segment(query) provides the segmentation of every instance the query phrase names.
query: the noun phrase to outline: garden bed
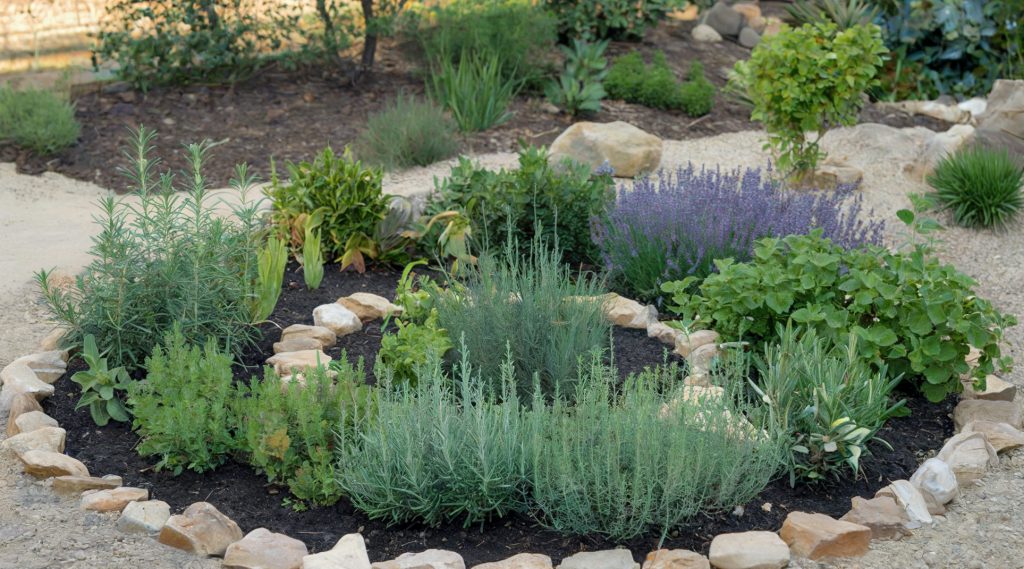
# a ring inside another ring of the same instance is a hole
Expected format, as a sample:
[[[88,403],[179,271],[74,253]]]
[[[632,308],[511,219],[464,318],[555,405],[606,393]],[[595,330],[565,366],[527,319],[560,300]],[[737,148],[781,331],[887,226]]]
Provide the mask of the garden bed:
[[[558,560],[579,551],[613,547],[607,540],[567,536],[543,529],[527,517],[517,516],[467,528],[455,523],[433,528],[417,525],[389,526],[369,519],[344,499],[333,506],[297,511],[287,505],[288,488],[267,484],[265,476],[241,462],[231,461],[204,475],[187,471],[178,477],[151,469],[154,461],[140,457],[135,450],[139,439],[126,425],[114,423],[102,428],[96,427],[87,410],[73,410],[80,390],[68,377],[83,366],[77,360],[56,384],[56,395],[44,403],[45,410],[68,431],[66,452],[84,462],[93,474],[121,474],[126,485],[149,488],[153,499],[166,500],[176,512],[197,501],[210,501],[247,531],[261,526],[303,540],[313,552],[330,549],[341,535],[360,531],[366,539],[375,560],[389,559],[403,552],[426,548],[440,548],[459,551],[469,565],[498,560],[523,551],[545,553]],[[717,534],[755,529],[776,530],[790,511],[821,512],[838,518],[849,509],[851,496],[869,496],[890,481],[907,478],[917,467],[920,460],[952,434],[951,403],[930,404],[916,393],[895,395],[906,398],[911,416],[891,419],[878,436],[892,445],[892,450],[872,442],[873,454],[863,461],[865,476],[858,480],[791,487],[786,476],[774,481],[746,506],[742,515],[726,512],[702,515],[671,534],[665,541],[665,547],[690,549],[706,553],[711,539]],[[278,336],[276,326],[310,322],[314,306],[354,292],[369,292],[392,298],[400,273],[390,270],[372,271],[362,275],[329,269],[319,290],[311,292],[301,285],[301,276],[292,264],[285,277],[284,291],[268,324],[258,348],[242,359],[249,369],[239,369],[235,376],[244,378],[256,372]],[[615,359],[621,371],[632,372],[663,361],[664,346],[641,330],[614,329]],[[371,364],[381,341],[379,320],[344,338],[327,353],[336,357],[344,349],[352,359],[361,357]],[[641,557],[658,545],[659,535],[648,535],[623,544]]]

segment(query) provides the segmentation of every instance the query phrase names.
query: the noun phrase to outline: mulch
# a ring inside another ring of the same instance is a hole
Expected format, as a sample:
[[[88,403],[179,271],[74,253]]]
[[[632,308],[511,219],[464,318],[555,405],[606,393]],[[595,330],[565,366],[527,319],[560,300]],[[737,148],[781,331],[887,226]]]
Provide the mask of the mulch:
[[[296,511],[283,503],[288,489],[268,483],[265,477],[240,461],[230,460],[216,470],[202,474],[187,471],[179,476],[153,470],[154,461],[140,457],[134,450],[140,439],[124,424],[111,424],[100,429],[92,421],[87,410],[74,410],[80,390],[68,377],[83,366],[75,360],[66,376],[56,382],[56,394],[44,402],[44,409],[68,431],[66,452],[84,462],[94,475],[121,474],[126,485],[149,488],[152,498],[167,501],[176,512],[197,501],[209,501],[248,531],[261,526],[303,540],[312,552],[327,550],[345,533],[362,532],[374,561],[390,559],[404,552],[435,548],[458,551],[470,566],[524,552],[544,553],[557,560],[581,551],[626,546],[639,559],[659,546],[659,535],[646,535],[618,545],[599,537],[573,537],[546,530],[526,516],[514,516],[477,526],[450,524],[434,528],[413,524],[390,526],[367,518],[344,499],[333,506]],[[872,497],[875,491],[892,480],[908,478],[924,457],[952,434],[951,403],[931,404],[914,394],[905,393],[912,415],[891,420],[878,435],[893,447],[872,444],[872,453],[863,462],[863,478],[791,487],[787,476],[774,481],[738,515],[732,512],[704,513],[667,537],[662,547],[692,549],[706,554],[712,538],[719,533],[753,530],[777,530],[790,511],[813,511],[839,517],[849,509],[852,496]],[[277,328],[296,323],[312,323],[311,312],[315,306],[355,292],[372,292],[392,299],[399,275],[395,270],[374,270],[362,275],[329,269],[319,290],[307,291],[294,265],[288,268],[283,293],[258,347],[242,359],[250,368],[235,375],[255,372],[279,335]],[[614,329],[615,359],[624,374],[663,362],[664,347],[641,330]],[[336,357],[344,349],[352,359],[361,358],[372,365],[379,345],[381,333],[379,321],[366,325],[362,331],[339,339],[339,345],[327,353]]]

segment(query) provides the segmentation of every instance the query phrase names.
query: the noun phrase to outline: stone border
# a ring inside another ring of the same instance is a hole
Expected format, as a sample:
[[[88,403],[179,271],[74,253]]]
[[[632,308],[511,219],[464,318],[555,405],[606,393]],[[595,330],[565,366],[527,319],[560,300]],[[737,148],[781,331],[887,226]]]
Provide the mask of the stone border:
[[[0,447],[15,452],[28,475],[49,480],[55,493],[81,496],[80,508],[100,512],[121,512],[115,527],[127,533],[149,533],[161,543],[206,557],[222,557],[224,569],[467,569],[459,553],[436,549],[404,554],[391,561],[370,563],[362,535],[345,534],[331,550],[310,555],[303,542],[259,527],[245,535],[237,524],[207,502],[197,502],[172,517],[168,503],[150,499],[147,489],[123,487],[120,476],[92,477],[83,463],[63,453],[66,431],[42,411],[39,401],[54,394],[53,383],[65,374],[70,352],[55,348],[62,334],[57,329],[42,341],[41,351],[17,359],[1,370],[0,412],[8,412],[7,436]],[[873,540],[898,539],[932,523],[960,493],[960,487],[976,483],[999,461],[998,453],[1024,446],[1022,408],[1014,402],[1017,387],[992,376],[985,392],[976,392],[968,385],[953,414],[957,434],[946,441],[936,457],[926,460],[908,480],[897,480],[879,490],[873,499],[852,498],[852,509],[838,521],[824,514],[791,512],[778,532],[756,531],[718,535],[712,540],[708,558],[688,550],[656,550],[647,555],[642,569],[700,568],[747,569],[754,567],[785,567],[792,557],[816,559],[863,556]],[[615,325],[647,330],[649,336],[675,346],[675,353],[688,359],[694,372],[684,382],[693,385],[705,385],[707,367],[721,347],[715,332],[699,332],[687,335],[658,321],[655,309],[616,295],[605,297],[605,314]],[[557,569],[641,569],[627,549],[578,553],[563,560]],[[477,565],[472,569],[554,569],[551,559],[545,555],[525,553],[497,562]],[[387,301],[375,318],[394,307]],[[979,355],[973,351],[966,360],[974,362]]]

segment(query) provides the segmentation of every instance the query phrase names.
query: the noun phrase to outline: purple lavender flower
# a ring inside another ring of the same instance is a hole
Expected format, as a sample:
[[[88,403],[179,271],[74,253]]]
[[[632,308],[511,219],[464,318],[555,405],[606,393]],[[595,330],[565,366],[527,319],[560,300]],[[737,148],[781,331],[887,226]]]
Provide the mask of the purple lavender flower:
[[[691,164],[673,174],[660,172],[656,178],[646,177],[637,181],[632,190],[622,187],[615,205],[606,217],[594,220],[593,236],[601,251],[603,264],[614,282],[625,291],[645,301],[659,300],[661,283],[691,275],[702,278],[715,271],[715,259],[732,258],[739,262],[750,260],[756,239],[806,233],[820,227],[826,236],[845,248],[855,248],[868,243],[881,243],[884,223],[861,220],[862,198],[855,193],[855,186],[841,186],[833,191],[787,190],[771,179],[771,166],[763,176],[761,169],[734,170],[730,172],[702,167],[698,172]]]

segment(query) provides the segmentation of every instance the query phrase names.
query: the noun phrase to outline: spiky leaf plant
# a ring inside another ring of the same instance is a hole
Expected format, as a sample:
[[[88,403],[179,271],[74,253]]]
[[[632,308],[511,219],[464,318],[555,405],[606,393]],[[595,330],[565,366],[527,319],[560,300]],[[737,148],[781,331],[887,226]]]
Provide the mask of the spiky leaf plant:
[[[1015,216],[1024,204],[1024,196],[1021,191],[1024,180],[1024,169],[1011,158],[1005,149],[998,150],[975,146],[958,152],[941,160],[926,182],[935,190],[934,196],[940,205],[951,211],[954,221],[959,225],[972,228],[1002,227]]]

